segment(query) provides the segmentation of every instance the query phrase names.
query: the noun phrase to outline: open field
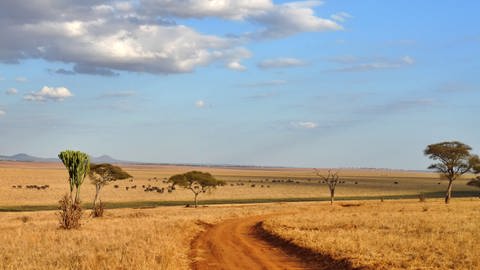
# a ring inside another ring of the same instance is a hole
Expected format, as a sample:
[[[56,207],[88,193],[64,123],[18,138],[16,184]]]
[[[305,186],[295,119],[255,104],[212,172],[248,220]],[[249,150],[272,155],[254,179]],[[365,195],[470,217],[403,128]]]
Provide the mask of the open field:
[[[321,184],[311,169],[276,168],[200,167],[147,165],[130,165],[122,167],[134,177],[133,181],[121,181],[105,186],[101,194],[102,200],[115,206],[145,206],[172,202],[188,202],[193,198],[190,191],[179,188],[171,193],[145,192],[142,186],[168,187],[164,180],[174,174],[181,173],[191,170],[201,170],[210,172],[218,178],[227,181],[227,185],[219,188],[210,193],[200,195],[200,201],[221,202],[256,202],[287,199],[295,200],[327,198],[329,195],[327,186]],[[61,163],[34,163],[0,162],[0,207],[13,208],[23,205],[34,206],[48,206],[50,210],[56,205],[60,197],[68,191],[67,172]],[[420,193],[436,193],[441,194],[445,191],[447,182],[438,179],[438,175],[432,173],[382,170],[367,170],[341,169],[340,173],[341,179],[346,183],[338,185],[336,193],[337,197],[379,197],[411,195],[415,196]],[[92,202],[94,195],[94,187],[87,178],[81,189],[81,197],[84,203]],[[457,180],[454,187],[455,191],[474,195],[477,189],[465,185],[467,180]],[[26,185],[50,186],[43,190],[27,189]],[[23,188],[12,188],[19,185]],[[118,184],[118,188],[113,187]]]
[[[263,224],[263,228],[282,238],[295,244],[321,254],[327,254],[337,260],[344,259],[351,261],[354,267],[367,267],[373,269],[480,269],[480,252],[478,248],[478,237],[480,233],[480,227],[478,221],[480,214],[480,199],[456,199],[450,205],[446,205],[440,200],[429,201],[422,203],[411,200],[390,201],[385,203],[375,202],[357,202],[339,203],[332,207],[325,204],[314,207],[296,207],[296,214],[277,216],[267,219]]]
[[[179,207],[162,207],[154,209],[123,209],[109,210],[104,218],[96,219],[90,218],[86,214],[82,226],[79,230],[67,231],[58,229],[58,223],[54,211],[11,213],[0,213],[0,269],[169,269],[173,270],[182,269],[188,269],[191,262],[190,253],[190,244],[195,235],[205,228],[207,223],[219,222],[224,219],[277,212],[284,208],[283,204],[256,206],[227,206],[203,207],[198,209]]]
[[[320,254],[331,256],[336,259],[345,259],[354,265],[376,269],[478,269],[480,265],[477,242],[480,231],[477,220],[480,213],[480,199],[454,199],[450,205],[444,205],[440,198],[422,203],[417,200],[375,201],[358,201],[340,202],[332,207],[326,202],[304,203],[279,203],[256,205],[229,205],[202,207],[197,209],[180,207],[161,207],[153,209],[119,209],[109,210],[104,218],[96,219],[85,216],[82,227],[78,230],[66,231],[59,229],[54,211],[25,212],[21,213],[0,213],[0,269],[189,269],[193,262],[203,262],[207,258],[201,253],[192,253],[192,243],[198,234],[210,227],[214,223],[222,224],[226,220],[236,219],[245,220],[255,216],[264,221],[263,227],[277,235],[292,241],[297,245],[309,248]],[[227,228],[228,236],[238,232]]]

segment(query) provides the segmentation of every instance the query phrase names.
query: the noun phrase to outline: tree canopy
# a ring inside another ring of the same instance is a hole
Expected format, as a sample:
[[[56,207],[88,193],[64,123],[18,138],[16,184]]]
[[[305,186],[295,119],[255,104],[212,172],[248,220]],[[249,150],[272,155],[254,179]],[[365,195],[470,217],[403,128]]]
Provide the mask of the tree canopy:
[[[132,177],[132,176],[119,167],[111,164],[105,163],[100,164],[91,164],[90,167],[89,176],[93,184],[100,183],[107,184],[108,182],[127,179]]]
[[[190,190],[194,193],[195,199],[195,207],[197,207],[197,197],[200,193],[204,193],[212,189],[225,184],[225,182],[221,180],[218,180],[209,173],[205,172],[195,171],[191,171],[186,173],[174,175],[169,178],[169,182],[173,185],[177,185]]]
[[[428,168],[433,169],[449,180],[449,183],[446,194],[445,201],[448,204],[451,196],[452,185],[453,181],[464,174],[479,166],[479,157],[470,153],[472,149],[469,145],[456,141],[451,141],[447,142],[444,142],[428,145],[424,152],[425,155],[437,162],[430,165]]]

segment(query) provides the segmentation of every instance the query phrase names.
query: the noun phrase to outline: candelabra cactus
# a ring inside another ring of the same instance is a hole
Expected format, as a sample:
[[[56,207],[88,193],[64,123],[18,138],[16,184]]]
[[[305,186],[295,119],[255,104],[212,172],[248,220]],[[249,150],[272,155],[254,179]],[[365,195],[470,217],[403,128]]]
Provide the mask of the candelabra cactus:
[[[75,188],[75,202],[78,203],[80,198],[79,199],[80,191],[80,187],[89,171],[90,167],[90,161],[89,156],[85,153],[78,151],[68,150],[61,152],[58,156],[68,170],[69,178],[70,192],[70,196],[73,201],[73,191]]]

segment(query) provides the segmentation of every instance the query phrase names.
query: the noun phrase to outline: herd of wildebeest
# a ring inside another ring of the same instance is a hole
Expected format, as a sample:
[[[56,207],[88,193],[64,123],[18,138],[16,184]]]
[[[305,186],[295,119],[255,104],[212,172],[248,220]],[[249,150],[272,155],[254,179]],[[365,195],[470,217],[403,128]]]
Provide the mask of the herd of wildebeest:
[[[229,186],[249,186],[253,188],[257,187],[264,188],[270,188],[272,185],[266,183],[272,183],[301,184],[302,182],[297,180],[289,179],[272,179],[264,178],[266,179],[254,180],[241,180],[233,181]],[[171,193],[176,190],[176,187],[168,183],[168,178],[161,179],[156,177],[146,179],[150,182],[161,182],[164,184],[169,184],[168,186],[162,187],[155,185],[150,184],[141,186],[144,192]],[[50,188],[50,185],[12,185],[12,189],[22,189],[24,186],[26,189],[41,190],[45,190]],[[137,185],[131,185],[121,186],[116,184],[112,186],[116,189],[123,188],[127,191],[137,189]],[[318,180],[318,184],[324,184],[327,182],[323,180]],[[346,184],[348,181],[339,181],[338,184]],[[351,183],[357,185],[359,181],[351,181]],[[302,179],[310,182],[314,180],[309,178],[307,179]],[[393,184],[399,184],[399,181],[394,181]],[[130,179],[129,182],[134,182],[134,179]]]

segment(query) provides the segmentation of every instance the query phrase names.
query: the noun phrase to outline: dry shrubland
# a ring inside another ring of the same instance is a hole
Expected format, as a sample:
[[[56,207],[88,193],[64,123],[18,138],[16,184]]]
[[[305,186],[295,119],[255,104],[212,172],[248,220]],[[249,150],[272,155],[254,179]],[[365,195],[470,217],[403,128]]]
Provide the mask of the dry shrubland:
[[[339,203],[332,207],[323,203],[313,207],[304,207],[296,210],[297,214],[276,216],[267,220],[263,225],[266,230],[299,246],[324,254],[330,255],[337,259],[349,259],[356,267],[365,266],[375,269],[480,269],[480,259],[478,247],[478,238],[480,234],[480,227],[478,221],[480,214],[480,199],[454,199],[450,205],[445,205],[442,200],[437,200],[424,202],[400,200],[400,201],[344,203]]]

